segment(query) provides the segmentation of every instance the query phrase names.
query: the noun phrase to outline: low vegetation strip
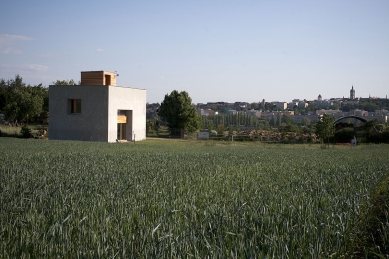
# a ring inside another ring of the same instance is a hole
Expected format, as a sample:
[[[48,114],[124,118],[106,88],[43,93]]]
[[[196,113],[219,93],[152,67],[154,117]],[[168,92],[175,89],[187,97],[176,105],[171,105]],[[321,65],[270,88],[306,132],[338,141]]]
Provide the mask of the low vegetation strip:
[[[389,176],[380,184],[373,194],[369,202],[365,207],[357,225],[356,224],[355,231],[350,235],[353,241],[349,250],[349,258],[389,258]]]
[[[107,258],[202,258],[206,257],[227,258],[338,258],[348,254],[352,241],[352,233],[380,181],[389,176],[389,147],[384,145],[352,147],[339,146],[329,149],[321,149],[317,146],[291,145],[208,144],[197,142],[144,141],[133,144],[116,143],[112,144],[103,143],[0,138],[0,250],[0,258],[102,257]]]

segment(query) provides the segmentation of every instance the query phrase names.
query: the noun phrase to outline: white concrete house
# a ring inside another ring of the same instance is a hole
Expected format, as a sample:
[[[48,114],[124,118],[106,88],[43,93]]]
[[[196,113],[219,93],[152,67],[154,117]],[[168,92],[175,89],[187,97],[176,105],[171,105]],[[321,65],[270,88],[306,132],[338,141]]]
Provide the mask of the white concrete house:
[[[102,71],[87,71],[81,73],[81,85],[49,85],[49,139],[54,140],[76,140],[110,142],[115,142],[119,140],[130,141],[137,141],[146,139],[146,90],[126,87],[116,86],[117,73]]]

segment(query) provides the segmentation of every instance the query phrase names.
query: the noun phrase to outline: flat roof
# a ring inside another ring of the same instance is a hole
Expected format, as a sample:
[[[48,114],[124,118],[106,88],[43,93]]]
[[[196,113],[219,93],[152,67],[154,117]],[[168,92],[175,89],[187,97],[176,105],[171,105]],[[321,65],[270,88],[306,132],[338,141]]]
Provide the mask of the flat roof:
[[[98,70],[96,71],[81,71],[81,73],[86,72],[102,72],[115,73],[117,74],[116,70],[115,72],[114,72],[103,70]]]

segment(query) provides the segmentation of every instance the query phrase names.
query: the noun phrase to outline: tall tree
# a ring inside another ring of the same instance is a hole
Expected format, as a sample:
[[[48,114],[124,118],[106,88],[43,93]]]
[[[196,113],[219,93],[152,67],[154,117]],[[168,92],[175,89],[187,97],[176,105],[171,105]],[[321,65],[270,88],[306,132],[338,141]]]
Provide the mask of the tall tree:
[[[327,139],[327,142],[329,148],[329,140],[334,134],[335,129],[334,124],[334,117],[331,116],[327,114],[324,114],[324,115],[320,117],[318,122],[316,124],[316,128],[315,132],[318,137],[323,140]]]
[[[178,134],[181,130],[185,130],[189,132],[193,132],[199,129],[200,125],[200,119],[195,107],[192,103],[192,99],[191,99],[186,91],[178,92],[177,90],[173,90],[170,95],[166,94],[163,102],[162,102],[158,112],[158,115],[162,117],[168,124],[168,126],[172,134]]]

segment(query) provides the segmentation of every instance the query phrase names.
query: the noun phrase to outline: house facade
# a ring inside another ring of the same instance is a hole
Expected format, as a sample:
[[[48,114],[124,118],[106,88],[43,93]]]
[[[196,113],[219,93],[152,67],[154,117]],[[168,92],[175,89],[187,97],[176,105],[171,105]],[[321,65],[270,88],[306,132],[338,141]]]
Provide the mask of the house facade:
[[[146,138],[146,90],[126,87],[116,86],[116,73],[104,71],[87,71],[81,73],[81,85],[49,85],[49,92],[50,119],[49,124],[49,139],[54,140],[72,140],[95,141],[107,142],[143,140]]]

